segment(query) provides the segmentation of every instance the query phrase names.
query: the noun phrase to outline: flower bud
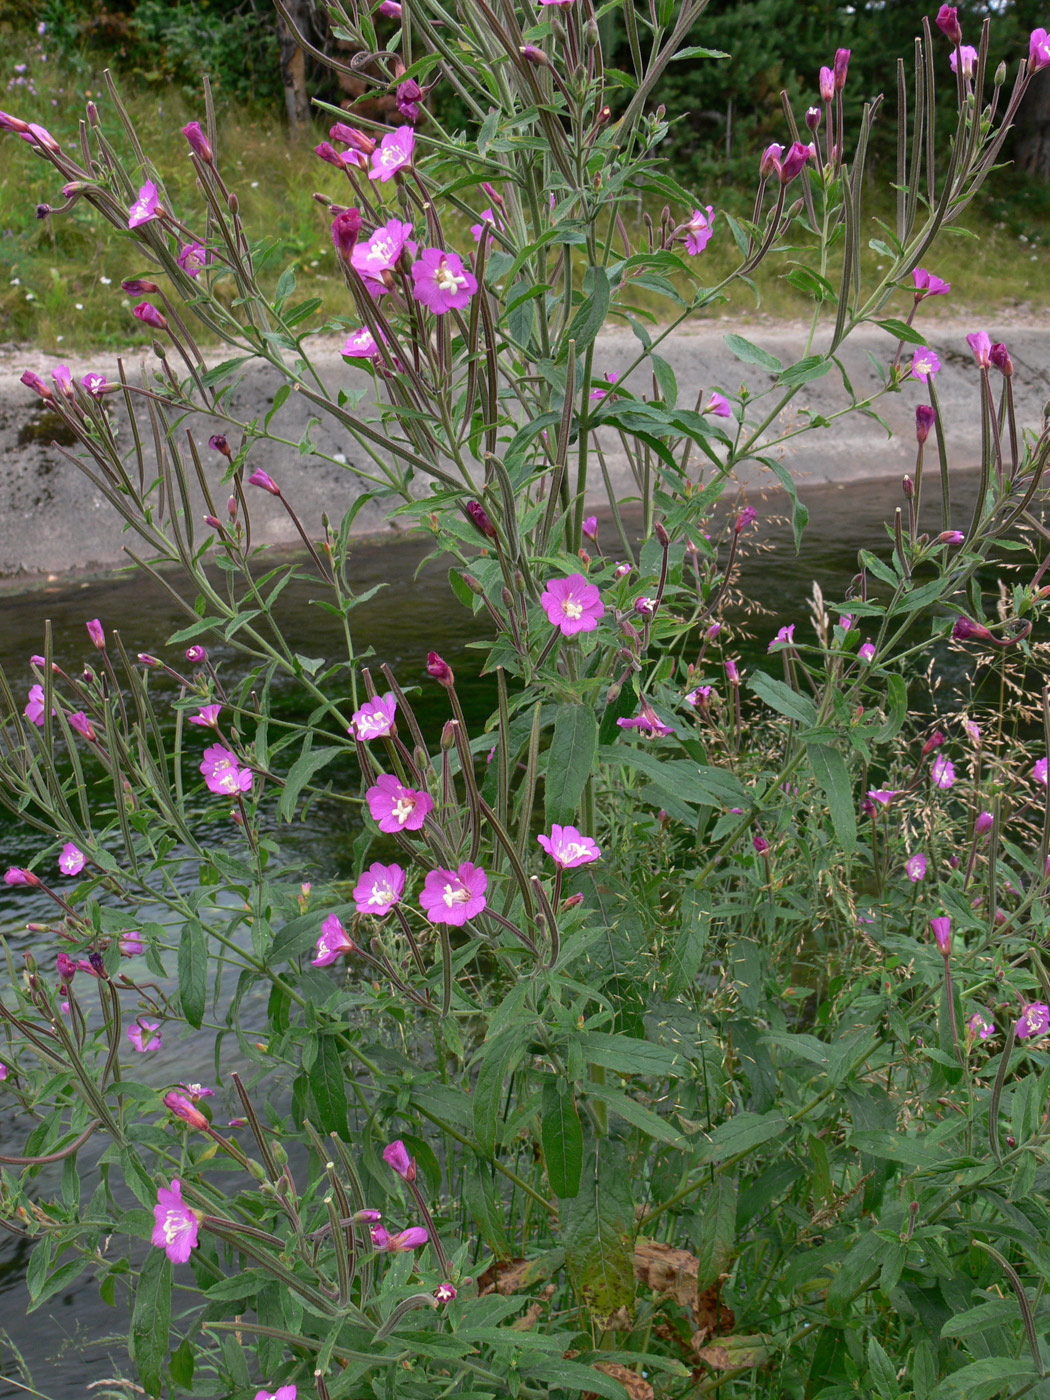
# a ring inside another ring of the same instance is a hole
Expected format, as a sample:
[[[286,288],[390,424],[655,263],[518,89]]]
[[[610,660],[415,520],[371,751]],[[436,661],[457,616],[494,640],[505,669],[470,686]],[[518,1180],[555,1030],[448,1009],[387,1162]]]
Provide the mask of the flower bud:
[[[25,370],[19,380],[39,395],[44,401],[53,401],[54,395],[52,391],[39,376],[30,370]]]
[[[349,260],[362,226],[362,216],[356,206],[343,211],[334,218],[332,226],[332,237],[338,256],[345,260]]]
[[[934,544],[942,544],[959,545],[963,543],[965,538],[963,532],[956,530],[948,530],[940,533],[936,538]]]
[[[186,660],[192,664],[201,664],[207,660],[207,653],[205,648],[200,645],[193,645],[187,649],[185,654]]]
[[[207,1129],[209,1125],[207,1117],[187,1098],[173,1090],[164,1095],[163,1102],[170,1112],[185,1122],[190,1126],[198,1130]]]
[[[479,532],[486,538],[492,541],[498,541],[498,534],[483,506],[477,500],[467,501],[465,510],[468,516]]]
[[[735,523],[734,528],[734,534],[738,535],[751,524],[752,524],[757,517],[757,510],[751,506],[747,506],[742,510]]]
[[[162,664],[159,659],[149,654],[141,653],[137,657],[139,663],[148,668],[152,668]]]
[[[409,1183],[414,1182],[416,1178],[416,1162],[410,1155],[402,1140],[398,1139],[384,1148],[381,1154],[384,1160],[399,1177]]]
[[[992,829],[994,822],[994,818],[991,812],[981,812],[976,820],[974,829],[976,835],[983,835]]]
[[[910,475],[905,475],[902,480],[902,491],[905,499],[910,500],[914,498],[914,483]]]
[[[918,405],[916,409],[916,435],[918,444],[925,444],[936,418],[935,410],[928,405]]]
[[[993,81],[995,87],[1000,87],[1005,83],[1007,72],[1007,67],[1005,62],[1000,62],[995,71]]]
[[[834,82],[834,88],[836,92],[841,91],[846,83],[851,50],[842,48],[836,51],[833,68]]]
[[[56,959],[56,967],[58,974],[64,983],[69,983],[75,975],[77,968],[75,961],[64,952],[59,952]]]
[[[457,726],[455,720],[448,720],[443,727],[440,742],[441,751],[447,752],[451,751],[455,746],[456,742],[456,732]]]
[[[429,676],[447,689],[451,689],[454,685],[454,675],[450,666],[435,652],[428,653],[426,668]]]
[[[949,917],[945,916],[931,918],[929,924],[939,950],[947,961],[950,955],[951,949],[951,922]]]
[[[656,521],[654,525],[654,533],[662,548],[667,549],[670,544],[670,537],[665,527],[660,521]]]
[[[192,121],[182,128],[182,133],[193,151],[203,162],[210,165],[214,164],[213,152],[203,132],[199,121]]]
[[[829,67],[823,65],[820,69],[818,83],[821,100],[828,104],[832,101],[834,94],[834,71]]]
[[[1007,379],[1013,375],[1013,364],[1006,346],[1000,342],[992,345],[989,354],[991,362]]]
[[[144,302],[132,308],[132,314],[143,323],[155,329],[163,331],[169,327],[163,315],[150,302]]]
[[[779,175],[781,185],[785,186],[797,177],[810,158],[812,153],[810,147],[796,140],[791,146],[783,159]]]
[[[977,640],[993,640],[992,634],[988,628],[961,614],[955,622],[952,633],[953,639],[958,641]]]
[[[805,123],[808,130],[815,133],[819,127],[821,120],[821,111],[819,107],[814,106],[807,109],[805,116]]]
[[[231,451],[227,440],[225,436],[221,434],[215,434],[210,437],[208,443],[209,448],[219,452],[231,461],[233,455]]]
[[[274,496],[280,497],[281,493],[280,489],[271,477],[262,468],[257,468],[247,479],[249,484],[256,486]]]
[[[955,45],[960,45],[962,41],[962,31],[958,19],[957,7],[942,4],[936,17],[936,25],[950,42]]]
[[[922,756],[926,757],[931,753],[942,747],[945,742],[945,736],[942,731],[936,730],[924,744],[922,750]]]
[[[783,147],[778,143],[773,143],[766,147],[761,157],[759,170],[760,178],[766,179],[775,172],[779,175],[781,167],[781,161],[783,154]]]
[[[519,51],[526,61],[538,67],[546,67],[550,66],[548,57],[541,49],[534,45],[529,44],[521,47]]]

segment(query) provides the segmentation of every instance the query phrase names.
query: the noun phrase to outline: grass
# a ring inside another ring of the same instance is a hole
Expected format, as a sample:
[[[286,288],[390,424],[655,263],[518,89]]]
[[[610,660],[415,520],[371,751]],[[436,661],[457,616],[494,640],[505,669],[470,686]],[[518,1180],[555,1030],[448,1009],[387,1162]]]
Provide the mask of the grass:
[[[24,342],[57,355],[150,344],[150,338],[131,317],[131,301],[120,288],[121,278],[152,273],[127,243],[83,200],[71,214],[39,220],[36,204],[61,202],[57,173],[24,143],[8,134],[0,176],[0,302],[0,335],[7,341]],[[278,243],[272,275],[294,263],[299,294],[320,296],[329,315],[349,308],[322,209],[311,196],[316,188],[340,197],[339,178],[304,146],[292,146],[270,116],[247,114],[239,107],[221,114],[220,158],[227,177],[237,191],[247,229]],[[929,306],[924,315],[973,315],[987,321],[999,309],[1019,307],[1038,315],[1050,307],[1049,192],[1004,171],[993,177],[991,194],[968,212],[965,229],[972,236],[946,235],[932,263],[953,285],[953,297]],[[63,66],[36,35],[6,36],[4,48],[27,69],[2,97],[11,112],[47,126],[61,142],[75,146],[78,121],[88,96],[96,100],[110,139],[117,135],[100,75],[87,65]],[[198,208],[191,169],[178,128],[200,114],[174,85],[149,89],[140,84],[123,94],[147,151],[153,156],[180,213]],[[792,255],[778,253],[760,268],[756,281],[760,305],[745,287],[737,287],[728,303],[707,313],[773,320],[808,316],[812,304],[785,281]],[[723,224],[703,257],[704,279],[713,284],[732,269],[736,250]],[[731,188],[705,190],[703,202],[744,214],[751,196]],[[665,320],[669,303],[652,298],[646,308]],[[865,273],[878,274],[879,256],[868,248]],[[465,223],[452,231],[460,247],[471,246]],[[909,299],[902,293],[898,314],[906,312]],[[327,134],[319,123],[317,140]]]

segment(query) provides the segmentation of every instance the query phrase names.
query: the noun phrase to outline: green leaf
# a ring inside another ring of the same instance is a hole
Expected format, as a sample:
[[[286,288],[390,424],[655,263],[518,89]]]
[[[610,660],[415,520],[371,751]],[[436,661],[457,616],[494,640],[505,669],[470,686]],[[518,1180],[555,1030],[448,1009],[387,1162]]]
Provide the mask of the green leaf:
[[[669,407],[673,408],[677,407],[678,389],[675,374],[670,364],[660,356],[652,354],[650,359],[661,397]]]
[[[545,811],[547,824],[571,824],[576,815],[579,801],[592,770],[597,746],[597,724],[592,707],[588,705],[563,705],[556,714],[553,738],[548,752],[545,791]]]
[[[763,457],[759,459],[776,477],[792,502],[792,525],[796,554],[800,549],[803,532],[809,521],[809,511],[807,506],[799,500],[795,481],[792,474],[783,463],[771,458]]]
[[[831,360],[821,355],[814,355],[806,357],[783,370],[778,379],[778,387],[795,388],[822,377],[828,373],[831,368]]]
[[[344,1141],[349,1139],[347,1119],[346,1088],[343,1067],[342,1054],[334,1036],[319,1036],[317,1043],[317,1054],[308,1074],[310,1089],[317,1109],[320,1128],[326,1133],[336,1132]]]
[[[143,1264],[134,1296],[134,1308],[131,1327],[131,1350],[142,1384],[150,1396],[160,1396],[163,1383],[164,1362],[167,1355],[170,1325],[173,1269],[171,1261],[163,1249],[151,1248]]]
[[[782,1137],[788,1129],[787,1121],[779,1111],[775,1110],[765,1114],[743,1111],[722,1122],[709,1134],[702,1134],[696,1164],[721,1162],[739,1153],[749,1151],[776,1137]]]
[[[814,727],[817,721],[817,713],[814,704],[807,696],[801,695],[784,682],[776,679],[763,672],[754,672],[749,679],[748,685],[764,703],[779,713],[808,727]]]
[[[899,320],[893,319],[888,319],[876,322],[879,326],[895,338],[919,346],[925,346],[927,337],[921,332]]]
[[[807,755],[816,781],[826,795],[833,831],[846,855],[852,854],[856,847],[857,837],[856,817],[851,780],[843,757],[839,750],[829,745],[821,744],[809,744],[807,748]]]
[[[290,822],[293,820],[296,804],[303,789],[319,771],[345,751],[337,746],[318,749],[306,748],[292,766],[285,781],[285,785],[278,804],[278,817]]]
[[[560,363],[566,359],[568,340],[575,340],[578,356],[593,343],[606,319],[610,303],[610,283],[604,268],[593,266],[587,274],[593,284],[591,294],[579,310],[562,338],[562,347],[558,358]]]
[[[195,1353],[189,1338],[184,1338],[177,1348],[173,1351],[169,1359],[169,1368],[173,1384],[182,1389],[191,1391],[195,1364]]]
[[[631,1176],[622,1147],[607,1137],[588,1144],[583,1184],[577,1197],[565,1203],[561,1213],[568,1278],[579,1297],[599,1326],[620,1309],[633,1304],[635,1285],[633,1261],[634,1208],[630,1188]]]
[[[891,673],[886,678],[887,705],[886,703],[887,718],[875,735],[876,742],[886,742],[895,737],[903,725],[907,712],[907,685],[903,677],[896,673]]]
[[[574,1198],[579,1194],[583,1161],[583,1134],[571,1086],[563,1080],[544,1083],[541,1107],[541,1137],[549,1184],[554,1194],[561,1199]]]
[[[825,1301],[828,1314],[832,1317],[841,1317],[847,1314],[855,1300],[863,1291],[871,1275],[877,1271],[885,1251],[885,1244],[872,1229],[851,1242],[843,1255],[841,1265],[828,1288]]]
[[[783,372],[784,366],[778,358],[739,335],[730,333],[724,336],[725,343],[733,356],[742,362],[755,365],[777,375]]]
[[[43,1281],[29,1311],[33,1311],[65,1288],[80,1276],[86,1265],[86,1259],[78,1257],[62,1265]]]
[[[664,1119],[620,1089],[598,1084],[587,1084],[588,1094],[606,1105],[609,1110],[654,1140],[676,1147],[681,1147],[682,1135],[680,1129]]]
[[[512,1026],[495,1038],[485,1043],[479,1053],[480,1065],[474,1087],[472,1113],[475,1140],[481,1154],[490,1160],[494,1155],[499,1131],[502,1126],[501,1109],[507,1082],[526,1053],[522,1026]]]
[[[572,1037],[585,1060],[622,1074],[631,1075],[637,1074],[655,1077],[672,1076],[677,1077],[684,1067],[682,1058],[677,1051],[648,1041],[625,1035],[614,1035],[597,1032],[585,1032]]]
[[[724,1172],[716,1174],[713,1181],[704,1193],[699,1244],[697,1250],[698,1265],[697,1290],[700,1294],[717,1281],[726,1270],[734,1252],[738,1191],[736,1178]]]
[[[672,55],[671,61],[692,58],[711,58],[718,59],[732,57],[728,52],[710,49],[700,46],[688,46]]]
[[[545,1392],[552,1394],[561,1389],[593,1393],[604,1397],[608,1400],[627,1400],[627,1391],[618,1381],[591,1367],[572,1360],[545,1360],[531,1365],[519,1364],[518,1369],[526,1379],[540,1382]]]
[[[178,978],[180,998],[183,1013],[189,1024],[195,1028],[200,1028],[206,1004],[208,961],[208,939],[202,925],[196,920],[190,919],[183,927],[178,950]]]
[[[1040,1377],[1030,1361],[1000,1356],[983,1358],[964,1367],[941,1380],[929,1396],[929,1400],[999,1400],[1007,1394],[1021,1393],[1021,1388],[1035,1383]]]

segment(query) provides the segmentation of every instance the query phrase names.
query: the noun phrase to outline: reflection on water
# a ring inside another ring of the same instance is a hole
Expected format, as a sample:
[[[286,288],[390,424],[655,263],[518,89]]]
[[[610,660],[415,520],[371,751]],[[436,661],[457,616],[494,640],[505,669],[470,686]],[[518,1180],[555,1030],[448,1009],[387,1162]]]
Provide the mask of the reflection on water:
[[[492,682],[479,676],[481,652],[468,646],[486,635],[484,619],[475,619],[451,596],[445,566],[434,561],[419,568],[430,542],[398,539],[362,546],[354,556],[351,584],[359,594],[379,583],[387,585],[350,618],[357,655],[373,650],[375,667],[386,660],[404,688],[420,687],[412,699],[425,734],[435,739],[448,714],[445,694],[425,676],[426,652],[436,650],[453,666],[468,719],[482,721],[495,706]],[[758,662],[777,627],[792,620],[808,631],[808,602],[816,579],[829,602],[841,599],[856,569],[859,547],[885,555],[890,551],[884,525],[902,499],[898,482],[856,484],[808,493],[812,522],[796,558],[787,526],[764,524],[758,538],[775,548],[749,554],[738,584],[767,611],[747,622],[753,635],[744,651],[744,661]],[[120,1374],[127,1365],[119,1335],[128,1323],[123,1308],[102,1304],[96,1285],[87,1275],[24,1321],[26,1250],[22,1242],[0,1233],[0,1400],[26,1394],[1,1329],[11,1333],[40,1392],[52,1400],[81,1400],[87,1381]],[[137,578],[51,586],[22,596],[4,597],[0,657],[16,697],[32,682],[27,658],[43,648],[44,620],[52,620],[54,656],[71,671],[96,660],[83,623],[98,616],[107,630],[117,628],[128,654],[149,651],[181,662],[181,649],[165,649],[164,640],[188,620],[162,588]],[[352,843],[360,827],[354,808],[321,799],[311,808],[306,820],[279,832],[289,878],[326,882],[352,870]],[[280,616],[297,652],[331,662],[346,656],[340,621],[313,604],[308,585],[292,584],[283,593]],[[174,1077],[209,1082],[215,1078],[210,1038],[198,1033],[176,1047],[178,1070],[173,1072],[167,1046],[145,1066],[158,1084],[168,1086]],[[25,921],[50,914],[50,902],[28,891],[0,888],[0,930],[6,933],[17,964],[21,950],[34,948],[34,936],[24,932]],[[42,836],[0,811],[0,868],[25,863],[44,845]],[[28,1130],[5,1105],[0,1091],[0,1151],[21,1152]],[[279,677],[273,688],[273,712],[289,714],[300,700],[296,681]],[[977,483],[972,476],[955,485],[955,525],[965,528]],[[208,645],[223,677],[243,675],[244,663],[231,648]],[[324,770],[324,779],[357,787],[350,760]],[[55,1166],[38,1177],[41,1196],[57,1187],[61,1169]],[[96,1160],[104,1145],[97,1137],[80,1156],[84,1167]],[[56,949],[39,948],[40,963],[51,965]],[[923,522],[933,533],[940,525],[933,517]],[[766,512],[783,509],[778,500]]]

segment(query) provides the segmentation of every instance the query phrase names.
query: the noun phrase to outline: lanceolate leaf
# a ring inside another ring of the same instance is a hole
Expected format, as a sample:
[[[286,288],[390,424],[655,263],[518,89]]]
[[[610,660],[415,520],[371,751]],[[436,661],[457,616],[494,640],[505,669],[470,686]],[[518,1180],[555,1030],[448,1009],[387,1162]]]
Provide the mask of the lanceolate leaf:
[[[583,1134],[571,1087],[567,1082],[545,1083],[543,1090],[541,1114],[541,1135],[549,1183],[555,1195],[563,1199],[576,1197],[579,1192],[583,1162]]]
[[[593,766],[597,742],[597,724],[593,709],[588,705],[566,705],[559,708],[555,721],[554,735],[548,755],[545,794],[545,811],[547,823],[574,824],[580,799]]]
[[[316,1107],[320,1126],[325,1133],[335,1132],[345,1141],[348,1137],[346,1091],[342,1056],[334,1035],[320,1036],[317,1043],[317,1054],[309,1073],[309,1083]]]
[[[207,936],[201,924],[195,920],[190,920],[183,926],[178,953],[178,976],[180,997],[183,1013],[190,1025],[196,1028],[200,1027],[205,1011],[208,962],[208,945]]]
[[[152,1247],[143,1264],[136,1290],[131,1330],[131,1348],[142,1384],[150,1397],[161,1394],[165,1359],[167,1354],[171,1311],[172,1265],[164,1250]]]
[[[578,1295],[599,1327],[622,1307],[632,1307],[635,1287],[633,1259],[634,1209],[630,1188],[631,1177],[623,1151],[613,1139],[605,1138],[589,1143],[585,1154],[583,1181],[578,1197],[566,1204],[562,1213],[567,1272]]]

